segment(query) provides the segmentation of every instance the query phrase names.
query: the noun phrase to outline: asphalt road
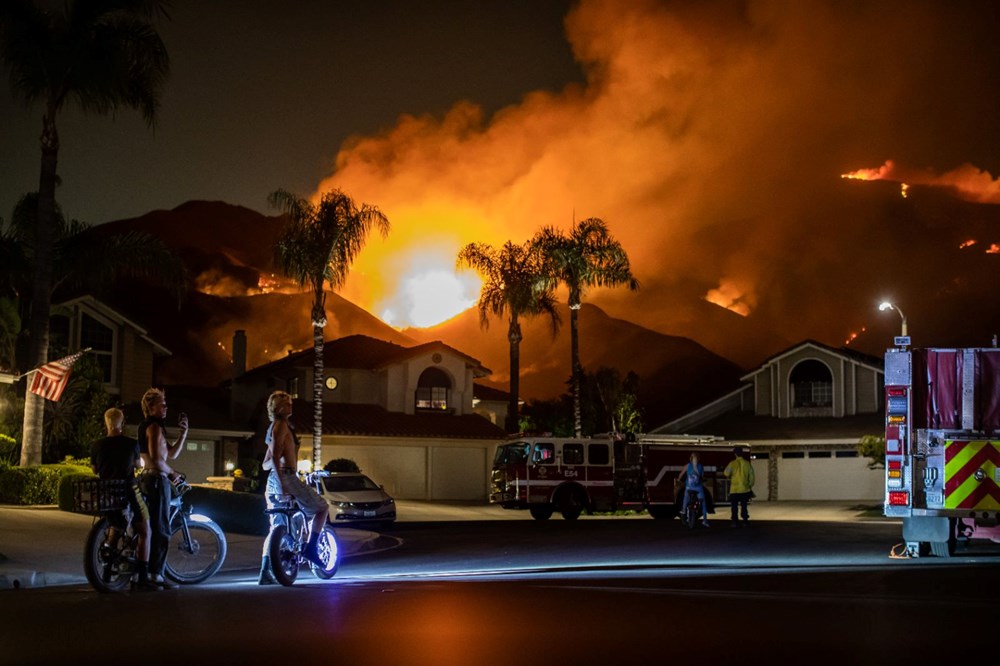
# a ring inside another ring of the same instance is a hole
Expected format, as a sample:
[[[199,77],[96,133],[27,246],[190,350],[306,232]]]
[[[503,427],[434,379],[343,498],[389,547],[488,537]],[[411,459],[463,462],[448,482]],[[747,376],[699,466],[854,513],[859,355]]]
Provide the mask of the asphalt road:
[[[992,553],[947,559],[892,560],[887,551],[899,538],[898,524],[883,522],[760,521],[744,529],[722,525],[688,532],[675,521],[585,519],[580,521],[468,520],[399,523],[389,531],[399,546],[346,559],[334,580],[321,583],[304,569],[295,588],[257,587],[253,572],[229,568],[206,584],[172,591],[101,596],[83,584],[0,592],[0,664],[43,664],[76,661],[111,663],[228,663],[297,662],[328,664],[642,664],[680,659],[702,663],[949,663],[958,658],[992,659],[1000,585],[1000,557]],[[110,647],[102,639],[117,636]]]

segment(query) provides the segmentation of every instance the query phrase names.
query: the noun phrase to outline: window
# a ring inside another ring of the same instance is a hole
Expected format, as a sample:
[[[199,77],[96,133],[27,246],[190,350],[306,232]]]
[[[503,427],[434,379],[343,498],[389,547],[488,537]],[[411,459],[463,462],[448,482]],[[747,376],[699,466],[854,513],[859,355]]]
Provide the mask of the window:
[[[81,313],[80,347],[84,349],[89,347],[94,358],[102,371],[102,382],[110,384],[112,381],[113,356],[114,342],[114,330],[86,313]]]
[[[418,380],[416,395],[416,409],[421,410],[429,410],[442,411],[447,410],[451,385],[450,379],[444,371],[432,367],[423,371]]]
[[[286,385],[286,392],[293,398],[299,398],[299,381],[298,377],[294,377],[287,380]]]
[[[540,443],[535,445],[534,451],[532,457],[532,462],[536,464],[550,464],[554,463],[555,459],[554,445],[550,443]]]
[[[833,407],[833,386],[832,375],[826,365],[816,359],[810,359],[801,362],[794,368],[790,376],[793,399],[793,406],[797,408],[826,407]]]
[[[801,459],[805,457],[805,453],[800,451],[796,452],[792,451],[793,452],[782,452],[781,457],[788,459]]]
[[[606,465],[610,463],[609,448],[608,444],[588,444],[588,453],[589,463],[592,465]]]
[[[854,458],[858,457],[858,452],[855,450],[840,450],[835,452],[835,458]]]
[[[831,458],[831,451],[811,451],[807,454],[809,458]]]
[[[563,448],[563,464],[568,465],[579,465],[584,463],[584,450],[582,444],[565,444]]]

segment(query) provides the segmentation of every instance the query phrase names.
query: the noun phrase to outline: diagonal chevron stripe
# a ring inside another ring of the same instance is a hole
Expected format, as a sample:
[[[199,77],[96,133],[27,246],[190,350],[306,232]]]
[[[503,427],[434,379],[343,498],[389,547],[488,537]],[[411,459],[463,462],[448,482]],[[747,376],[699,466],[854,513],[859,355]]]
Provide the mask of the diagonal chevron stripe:
[[[980,468],[988,469],[992,473],[993,469],[1000,465],[1000,443],[985,441],[963,442],[961,447],[961,455],[953,455],[945,466],[945,494],[950,495],[968,480]],[[946,443],[946,459],[951,448],[950,443]]]
[[[985,479],[964,499],[954,508],[967,509],[1000,509],[1000,487],[990,479]]]

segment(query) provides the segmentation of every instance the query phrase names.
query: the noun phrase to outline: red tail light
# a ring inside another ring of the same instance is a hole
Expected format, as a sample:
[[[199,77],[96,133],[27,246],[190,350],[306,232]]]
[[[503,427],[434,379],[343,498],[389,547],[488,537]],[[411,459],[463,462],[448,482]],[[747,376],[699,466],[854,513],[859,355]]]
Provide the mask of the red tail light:
[[[888,493],[889,505],[892,506],[909,506],[909,493],[905,491],[892,491]]]

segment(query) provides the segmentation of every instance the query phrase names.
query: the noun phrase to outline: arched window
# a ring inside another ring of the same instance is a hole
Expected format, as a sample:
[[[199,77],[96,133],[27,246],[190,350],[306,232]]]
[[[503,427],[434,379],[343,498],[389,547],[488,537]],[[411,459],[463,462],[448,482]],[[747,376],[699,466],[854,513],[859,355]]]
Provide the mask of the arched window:
[[[428,410],[443,411],[448,409],[448,404],[451,382],[447,374],[440,369],[432,367],[423,371],[418,380],[416,395],[416,409],[421,410]]]
[[[793,408],[815,408],[820,407],[831,408],[833,403],[833,382],[831,373],[828,367],[820,361],[813,359],[801,361],[792,371],[790,377],[793,404]]]

